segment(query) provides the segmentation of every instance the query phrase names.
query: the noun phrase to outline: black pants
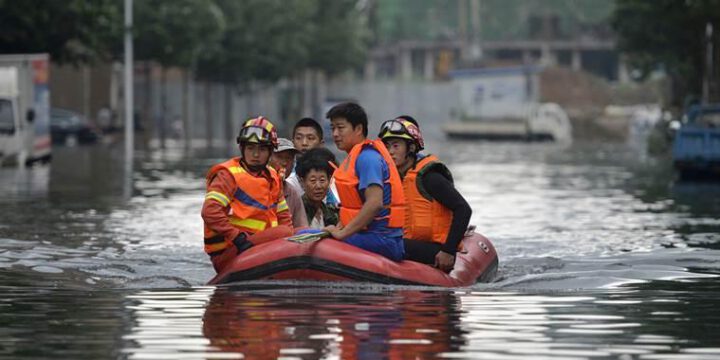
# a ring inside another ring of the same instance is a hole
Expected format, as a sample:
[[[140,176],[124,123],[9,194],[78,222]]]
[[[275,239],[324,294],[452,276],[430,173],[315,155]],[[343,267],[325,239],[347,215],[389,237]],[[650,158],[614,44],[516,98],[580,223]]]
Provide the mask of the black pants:
[[[435,256],[442,249],[442,244],[435,242],[404,239],[405,254],[404,259],[431,265],[435,264]]]

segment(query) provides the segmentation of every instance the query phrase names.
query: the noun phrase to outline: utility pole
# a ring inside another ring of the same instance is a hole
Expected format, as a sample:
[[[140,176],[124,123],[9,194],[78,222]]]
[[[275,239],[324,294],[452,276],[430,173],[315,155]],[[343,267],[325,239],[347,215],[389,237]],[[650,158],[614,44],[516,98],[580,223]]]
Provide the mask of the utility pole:
[[[126,197],[130,197],[130,186],[132,182],[133,156],[134,142],[133,144],[134,127],[133,84],[134,86],[133,75],[133,53],[132,30],[133,25],[132,12],[133,9],[132,0],[125,0],[125,6],[124,10],[125,20],[124,49],[124,89],[125,111],[125,155],[126,185],[125,193]]]
[[[710,90],[711,84],[713,77],[713,51],[714,53],[713,44],[713,25],[709,21],[706,25],[706,30],[705,34],[706,42],[706,54],[705,73],[703,77],[702,90],[702,103],[707,105],[710,101]]]
[[[458,35],[460,42],[460,50],[461,60],[464,64],[469,58],[469,52],[467,49],[468,45],[467,26],[467,0],[458,0]]]
[[[473,65],[477,65],[477,62],[482,59],[481,36],[481,9],[480,0],[471,0],[470,5],[471,28],[470,45],[471,58],[473,62]]]

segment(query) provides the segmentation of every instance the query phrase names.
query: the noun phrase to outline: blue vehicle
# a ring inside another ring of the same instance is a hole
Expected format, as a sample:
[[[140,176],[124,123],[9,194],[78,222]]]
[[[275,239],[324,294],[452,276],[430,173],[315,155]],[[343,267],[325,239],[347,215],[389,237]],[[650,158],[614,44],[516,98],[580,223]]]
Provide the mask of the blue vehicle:
[[[680,173],[681,177],[707,177],[720,180],[720,104],[708,104],[706,105],[694,105],[689,108],[684,117],[682,126],[676,131],[672,152],[673,164]]]

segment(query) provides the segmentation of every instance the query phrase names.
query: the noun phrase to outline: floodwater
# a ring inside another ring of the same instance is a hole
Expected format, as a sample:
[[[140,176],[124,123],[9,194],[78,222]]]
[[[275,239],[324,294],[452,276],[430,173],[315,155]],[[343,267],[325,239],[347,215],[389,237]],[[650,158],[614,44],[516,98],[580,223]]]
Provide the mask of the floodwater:
[[[455,289],[324,283],[255,283],[216,288],[203,285],[214,273],[202,249],[202,222],[199,214],[204,192],[203,173],[224,154],[197,151],[186,157],[180,150],[137,154],[132,183],[123,171],[122,146],[56,148],[52,165],[21,170],[0,168],[0,359],[66,358],[193,359],[441,358],[510,359],[720,359],[720,184],[676,182],[666,159],[652,159],[623,144],[519,144],[442,142],[430,145],[449,163],[458,187],[473,207],[472,223],[495,244],[501,261],[496,282]]]

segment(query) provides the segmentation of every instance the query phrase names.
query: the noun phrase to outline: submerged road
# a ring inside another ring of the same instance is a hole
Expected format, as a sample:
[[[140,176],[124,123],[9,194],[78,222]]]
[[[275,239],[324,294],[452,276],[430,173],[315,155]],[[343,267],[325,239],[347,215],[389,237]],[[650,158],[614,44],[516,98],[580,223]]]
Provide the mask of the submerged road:
[[[369,284],[249,284],[228,288],[204,287],[214,273],[202,249],[202,222],[199,213],[204,191],[204,171],[225,156],[217,152],[169,150],[165,152],[139,153],[130,183],[123,172],[122,149],[100,146],[55,149],[52,165],[27,169],[0,169],[0,286],[5,294],[0,302],[0,358],[246,358],[421,357],[516,359],[696,359],[720,357],[720,312],[715,304],[720,295],[720,184],[677,182],[667,160],[648,158],[622,144],[575,144],[571,145],[444,142],[427,146],[446,160],[454,174],[457,186],[473,207],[472,223],[495,244],[501,260],[497,281],[465,289],[441,289],[378,286]]]

